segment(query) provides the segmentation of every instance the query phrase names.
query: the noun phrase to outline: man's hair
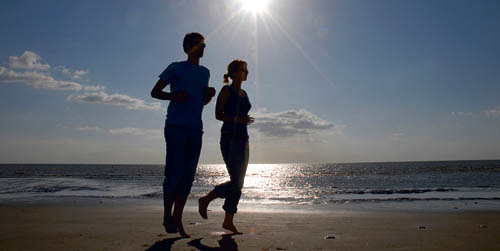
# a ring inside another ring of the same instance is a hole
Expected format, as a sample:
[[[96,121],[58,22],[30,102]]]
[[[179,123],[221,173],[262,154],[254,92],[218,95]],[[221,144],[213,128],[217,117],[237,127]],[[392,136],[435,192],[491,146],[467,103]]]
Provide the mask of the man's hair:
[[[197,32],[190,32],[185,35],[183,42],[183,46],[184,52],[188,53],[188,50],[194,46],[198,43],[200,39],[203,40],[205,39],[204,36]]]

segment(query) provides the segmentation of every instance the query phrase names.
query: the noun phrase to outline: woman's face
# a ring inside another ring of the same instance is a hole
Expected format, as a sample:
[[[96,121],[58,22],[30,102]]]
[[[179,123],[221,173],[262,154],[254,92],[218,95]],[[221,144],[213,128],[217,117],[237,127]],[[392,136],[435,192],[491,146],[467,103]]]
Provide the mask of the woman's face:
[[[248,71],[247,66],[248,65],[244,64],[233,74],[234,79],[232,80],[238,80],[243,81],[247,80]]]

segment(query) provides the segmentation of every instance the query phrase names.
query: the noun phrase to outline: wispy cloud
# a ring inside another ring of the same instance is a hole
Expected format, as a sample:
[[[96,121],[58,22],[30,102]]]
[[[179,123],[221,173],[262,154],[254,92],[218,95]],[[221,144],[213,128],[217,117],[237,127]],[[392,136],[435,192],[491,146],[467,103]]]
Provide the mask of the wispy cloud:
[[[79,79],[84,75],[88,74],[88,71],[86,70],[75,70],[73,71],[65,66],[58,66],[54,68],[56,69],[55,70],[59,71],[67,75],[69,75],[74,79]]]
[[[487,116],[496,117],[500,116],[500,106],[497,107],[489,110],[484,111],[484,114]]]
[[[452,112],[452,115],[459,116],[472,116],[473,114],[473,112]]]
[[[273,137],[289,137],[297,135],[305,135],[332,130],[335,126],[334,124],[321,118],[305,109],[300,109],[298,110],[287,110],[287,111],[271,113],[267,112],[258,112],[254,114],[255,122],[251,127],[266,136]]]
[[[49,64],[44,64],[40,63],[41,57],[35,53],[31,51],[24,51],[22,55],[18,57],[19,56],[10,56],[9,59],[9,66],[12,68],[28,69],[33,70],[31,69],[38,70],[47,70],[51,67],[50,66]]]
[[[75,101],[80,103],[103,104],[124,107],[133,110],[161,110],[161,106],[160,102],[147,103],[143,100],[131,97],[125,94],[109,94],[104,91],[106,86],[96,85],[83,85],[77,82],[73,81],[58,80],[51,76],[51,72],[41,72],[37,70],[48,70],[50,65],[40,63],[41,57],[35,53],[30,51],[26,51],[20,56],[13,56],[9,57],[9,68],[0,66],[0,83],[7,84],[18,83],[27,85],[38,89],[42,89],[62,91],[87,91],[87,93],[69,95],[67,101]],[[56,66],[55,70],[71,76],[74,79],[78,79],[89,72],[86,70],[72,70],[64,66]],[[27,69],[28,71],[21,72],[12,69]],[[96,128],[87,128],[81,127],[81,131],[94,129]]]
[[[9,83],[20,83],[28,85],[38,89],[42,89],[64,91],[78,91],[82,90],[89,91],[96,91],[105,89],[105,86],[96,86],[82,85],[76,82],[70,81],[64,81],[55,79],[51,76],[45,73],[32,71],[24,72],[16,72],[8,69],[4,67],[0,67],[0,83],[8,84]]]
[[[56,70],[61,72],[65,74],[71,74],[70,68],[69,70],[67,67],[63,66],[58,66],[54,68]]]
[[[163,139],[163,132],[162,130],[154,129],[149,129],[130,127],[125,127],[123,128],[117,128],[108,130],[109,133],[113,135],[130,136],[139,136],[149,140],[154,140]]]
[[[101,104],[125,107],[132,110],[160,110],[161,108],[160,102],[153,102],[148,104],[143,100],[131,97],[127,95],[123,94],[108,94],[104,92],[100,91],[98,92],[94,92],[77,95],[72,95],[68,96],[67,101],[75,101],[80,103]]]
[[[88,71],[86,70],[76,70],[75,72],[74,70],[73,77],[74,79],[78,79],[82,76],[88,74]]]
[[[76,130],[82,132],[95,132],[102,131],[102,128],[101,128],[97,126],[84,126],[82,127],[77,127]]]

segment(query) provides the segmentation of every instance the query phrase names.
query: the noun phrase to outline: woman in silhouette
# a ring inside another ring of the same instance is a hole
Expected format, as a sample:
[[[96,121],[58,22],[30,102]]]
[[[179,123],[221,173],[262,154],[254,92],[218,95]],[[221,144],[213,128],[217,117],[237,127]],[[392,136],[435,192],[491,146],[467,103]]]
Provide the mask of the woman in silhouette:
[[[216,119],[224,122],[221,129],[220,145],[223,158],[230,177],[230,181],[217,185],[211,192],[199,199],[199,213],[205,219],[207,219],[207,209],[210,202],[217,198],[225,198],[223,208],[226,213],[222,227],[236,234],[241,234],[233,224],[234,215],[237,211],[237,206],[240,198],[249,159],[249,146],[247,126],[255,121],[248,115],[251,105],[247,94],[241,87],[242,83],[247,79],[248,71],[246,62],[238,59],[233,61],[228,65],[226,74],[224,74],[224,81],[226,84],[219,93],[216,104]],[[231,79],[231,83],[229,85],[229,79]]]

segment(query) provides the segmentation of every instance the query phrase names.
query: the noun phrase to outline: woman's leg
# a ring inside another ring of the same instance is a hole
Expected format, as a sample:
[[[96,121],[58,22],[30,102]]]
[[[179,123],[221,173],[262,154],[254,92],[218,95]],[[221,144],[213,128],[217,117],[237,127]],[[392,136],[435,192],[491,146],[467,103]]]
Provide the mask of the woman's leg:
[[[213,190],[208,193],[208,194],[204,196],[199,199],[199,212],[202,218],[204,219],[208,219],[207,211],[209,203],[219,197],[216,192],[214,188]]]
[[[230,191],[231,181],[229,181],[224,183],[216,185],[216,187],[206,195],[199,199],[199,212],[202,218],[208,219],[207,211],[209,203],[217,198],[226,198],[226,196]],[[228,170],[231,168],[227,167],[232,165],[231,142],[231,135],[223,134],[222,133],[220,141],[220,147],[223,159]]]
[[[244,139],[238,138],[232,138],[230,146],[231,146],[230,150],[231,158],[231,165],[227,165],[228,171],[229,172],[231,181],[227,185],[225,200],[223,208],[226,212],[224,221],[223,228],[227,229],[237,234],[240,233],[234,225],[233,221],[234,215],[237,211],[237,206],[239,202],[241,195],[241,190],[243,186],[246,172],[248,164],[249,154],[249,148],[248,141]]]

